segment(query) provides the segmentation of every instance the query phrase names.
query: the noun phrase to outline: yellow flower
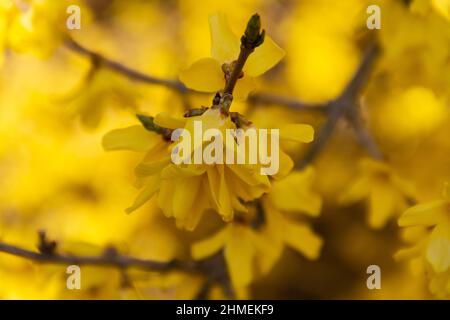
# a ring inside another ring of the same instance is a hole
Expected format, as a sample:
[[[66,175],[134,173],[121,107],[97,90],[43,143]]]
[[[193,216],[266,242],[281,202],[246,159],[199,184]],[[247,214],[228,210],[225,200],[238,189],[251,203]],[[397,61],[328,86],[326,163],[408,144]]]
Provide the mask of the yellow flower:
[[[400,250],[396,255],[397,259],[407,258],[411,259],[416,273],[428,269],[428,273],[430,280],[430,291],[439,297],[450,297],[450,198],[446,194],[444,199],[421,204],[415,206],[405,211],[398,221],[401,227],[409,227],[405,230],[412,232],[421,232],[413,239],[415,243],[412,247]]]
[[[415,193],[413,186],[401,178],[386,164],[370,159],[365,159],[361,161],[358,176],[350,186],[340,197],[339,202],[342,204],[349,204],[354,203],[366,198],[369,204],[368,223],[372,228],[383,228],[389,219],[406,207],[407,200],[414,199]]]
[[[433,91],[428,88],[419,86],[415,86],[387,94],[375,99],[380,103],[374,103],[371,113],[372,119],[372,125],[375,131],[385,140],[392,141],[398,145],[401,142],[410,141],[417,138],[424,139],[444,122],[448,114],[448,109],[443,100],[438,97]]]
[[[322,244],[321,238],[313,232],[306,222],[295,221],[293,214],[305,213],[311,216],[316,216],[320,213],[321,205],[321,198],[311,190],[311,185],[314,174],[313,168],[308,168],[304,171],[292,173],[285,178],[274,182],[271,192],[262,198],[261,203],[252,203],[248,204],[245,212],[239,212],[239,218],[234,222],[227,224],[225,228],[208,238],[193,244],[191,251],[194,260],[200,260],[208,257],[223,249],[227,266],[233,286],[239,292],[245,292],[245,288],[259,276],[267,274],[279,259],[286,245],[303,254],[309,259],[314,260],[318,258]],[[262,218],[261,226],[255,225],[257,220]]]
[[[180,80],[188,87],[195,90],[203,92],[217,92],[225,87],[226,75],[232,68],[232,63],[238,59],[240,48],[240,40],[232,31],[226,19],[225,15],[221,14],[211,15],[209,21],[212,45],[211,50],[211,58],[204,58],[195,62],[187,69],[180,73]],[[238,99],[245,99],[249,93],[254,89],[254,82],[253,78],[260,76],[279,62],[284,57],[284,52],[270,37],[265,36],[264,43],[255,49],[248,59],[243,70],[243,77],[238,81],[233,96]]]
[[[178,227],[193,230],[206,210],[213,209],[218,212],[225,221],[232,221],[235,210],[244,210],[241,201],[251,201],[260,197],[270,189],[270,182],[268,176],[261,174],[261,164],[215,164],[173,164],[170,158],[175,145],[159,134],[150,132],[139,126],[134,126],[128,128],[115,130],[107,134],[103,140],[103,145],[106,150],[119,150],[124,149],[136,151],[147,151],[145,158],[138,166],[135,171],[140,180],[140,185],[143,189],[128,212],[136,210],[149,200],[156,192],[158,196],[158,204],[166,216],[175,218]],[[211,108],[199,116],[182,119],[173,118],[164,113],[158,114],[154,119],[154,124],[166,130],[171,130],[183,128],[194,136],[194,121],[200,121],[205,132],[209,128],[216,128],[223,132],[227,129],[236,128],[228,115],[224,115],[219,108]],[[313,128],[307,125],[287,125],[280,129],[280,139],[303,142],[310,142],[313,137]],[[293,166],[293,162],[287,154],[279,149],[279,172],[273,176],[279,178],[288,174]],[[195,151],[199,147],[198,142],[192,141],[194,152],[188,155],[190,159]],[[236,156],[237,144],[233,139],[233,148]],[[223,148],[225,154],[227,146]]]
[[[54,51],[62,42],[68,30],[66,27],[66,20],[69,16],[66,11],[70,5],[78,5],[81,9],[83,17],[83,25],[85,26],[91,18],[89,9],[79,0],[70,1],[66,0],[54,1],[50,0],[30,1],[13,1],[3,0],[9,9],[9,19],[7,41],[9,46],[13,49],[20,52],[31,52],[37,56],[45,58],[51,55]]]
[[[322,244],[321,238],[315,234],[307,223],[298,219],[305,214],[311,217],[317,217],[320,213],[322,204],[322,200],[319,195],[312,190],[312,185],[315,174],[314,168],[309,167],[304,170],[291,173],[286,178],[274,182],[271,192],[263,198],[263,206],[267,219],[267,231],[271,242],[279,246],[279,255],[285,245],[303,254],[309,259],[314,260],[318,258]]]
[[[357,68],[360,55],[354,40],[356,31],[363,27],[362,23],[366,18],[365,10],[369,4],[364,0],[330,1],[322,0],[314,1],[301,1],[293,8],[292,12],[282,24],[286,39],[286,62],[288,66],[286,73],[287,80],[301,100],[313,103],[320,103],[334,99],[340,94]]]
[[[431,9],[444,18],[450,21],[450,1],[448,0],[414,0],[412,4],[411,5],[411,10],[414,12],[418,12],[423,14],[427,13]]]
[[[9,11],[11,6],[9,0],[0,0],[0,67],[2,66],[4,58],[4,54],[3,52],[6,45],[6,41],[7,31],[8,19],[7,21]]]

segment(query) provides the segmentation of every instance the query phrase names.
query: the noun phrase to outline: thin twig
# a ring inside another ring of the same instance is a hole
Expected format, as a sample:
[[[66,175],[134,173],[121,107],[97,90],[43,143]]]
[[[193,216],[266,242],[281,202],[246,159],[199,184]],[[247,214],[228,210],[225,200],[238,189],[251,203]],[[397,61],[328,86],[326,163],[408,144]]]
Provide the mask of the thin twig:
[[[199,291],[198,296],[201,298],[206,297],[213,284],[217,283],[223,286],[224,291],[228,298],[234,299],[234,293],[231,284],[223,252],[223,250],[205,259],[197,261],[186,261],[174,260],[167,262],[160,262],[151,260],[147,260],[119,254],[116,249],[112,247],[106,248],[102,254],[97,256],[83,256],[68,254],[57,253],[57,242],[52,240],[48,240],[44,231],[39,231],[38,251],[33,251],[0,241],[0,252],[1,252],[33,261],[37,263],[42,263],[66,265],[86,265],[102,267],[113,267],[118,268],[125,280],[129,280],[126,274],[126,270],[130,268],[136,268],[148,271],[159,272],[165,272],[177,270],[205,275],[207,284]]]
[[[119,73],[133,80],[149,84],[156,85],[165,86],[182,94],[194,91],[185,86],[180,81],[161,78],[143,73],[139,71],[126,66],[116,61],[110,59],[83,46],[71,38],[66,40],[66,45],[70,50],[89,57],[94,61]],[[273,104],[289,107],[296,109],[300,109],[323,110],[321,106],[309,105],[295,99],[259,92],[250,95],[249,102],[257,103],[262,105]]]
[[[155,271],[167,271],[178,268],[185,270],[195,270],[195,265],[191,262],[180,261],[160,262],[142,259],[118,254],[115,250],[106,250],[104,254],[99,256],[78,256],[67,254],[62,254],[54,252],[50,254],[33,251],[2,242],[0,242],[0,252],[6,253],[41,263],[62,264],[90,265],[97,266],[105,266],[117,267],[121,269],[130,268],[136,268]]]
[[[303,168],[313,161],[323,149],[331,136],[339,120],[345,118],[353,126],[361,144],[371,156],[378,160],[382,159],[382,155],[372,137],[363,125],[359,113],[360,104],[358,100],[361,92],[367,83],[375,60],[379,53],[379,49],[377,45],[373,45],[368,48],[364,57],[357,71],[340,96],[336,99],[328,104],[328,117],[325,123],[320,130],[315,140],[303,159],[297,167]]]
[[[373,137],[364,125],[361,118],[359,110],[355,109],[355,112],[351,112],[347,114],[347,119],[352,126],[356,134],[360,144],[364,146],[371,157],[377,160],[382,160],[383,156],[381,152],[378,147],[378,146]]]
[[[124,75],[133,80],[156,85],[161,85],[173,89],[182,93],[186,93],[188,90],[180,81],[164,79],[148,75],[136,70],[130,68],[118,62],[109,59],[105,57],[98,53],[91,51],[72,39],[67,39],[65,43],[68,48],[83,55],[89,56],[91,58],[100,61],[104,65],[113,70]]]
[[[244,46],[241,46],[241,48],[239,56],[234,65],[233,70],[228,80],[224,89],[224,95],[227,94],[232,95],[236,84],[238,80],[241,76],[243,68],[250,54],[255,50]]]
[[[326,111],[329,104],[328,103],[318,104],[310,104],[302,102],[296,99],[291,98],[277,95],[268,93],[259,92],[252,94],[248,98],[248,102],[252,104],[273,105],[279,105],[291,108],[299,111],[302,110],[307,110],[323,112]]]
[[[298,110],[311,110],[328,113],[328,117],[326,122],[318,134],[317,138],[299,166],[300,168],[305,166],[312,161],[321,151],[325,146],[340,119],[345,117],[348,120],[355,130],[360,143],[365,147],[370,155],[376,159],[382,159],[382,155],[372,137],[362,123],[359,116],[354,114],[359,106],[357,99],[362,89],[366,84],[372,67],[373,61],[380,51],[377,46],[373,45],[368,50],[358,70],[340,97],[328,103],[316,105],[304,103],[295,99],[262,92],[252,94],[249,98],[249,103],[260,104],[274,104],[291,108]],[[183,95],[192,91],[179,81],[160,78],[146,74],[128,67],[120,63],[105,57],[84,47],[72,39],[68,39],[66,42],[67,47],[81,54],[88,56],[94,61],[128,77],[128,78],[150,84],[165,86],[178,92]],[[234,67],[232,79],[238,79],[241,73],[238,68]],[[227,81],[226,90],[229,91],[234,87],[236,81]],[[246,55],[243,54],[242,60],[245,64],[244,58]]]

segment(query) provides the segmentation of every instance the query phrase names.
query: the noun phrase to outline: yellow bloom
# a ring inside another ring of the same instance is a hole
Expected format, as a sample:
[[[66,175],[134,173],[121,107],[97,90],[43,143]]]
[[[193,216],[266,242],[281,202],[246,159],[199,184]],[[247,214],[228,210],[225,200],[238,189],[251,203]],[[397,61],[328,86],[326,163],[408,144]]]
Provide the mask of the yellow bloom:
[[[397,258],[410,258],[416,273],[427,270],[430,281],[430,291],[437,296],[443,298],[450,297],[450,198],[446,194],[445,199],[417,205],[405,211],[399,220],[400,227],[409,227],[405,230],[410,230],[414,232],[417,228],[421,228],[420,235],[414,239],[415,244],[411,247],[399,251],[396,255]],[[430,227],[432,230],[428,231]]]
[[[448,0],[414,0],[412,4],[411,5],[411,10],[414,12],[418,12],[423,14],[428,13],[428,11],[432,10],[444,18],[450,21],[450,1]]]
[[[368,223],[372,228],[383,228],[389,219],[406,207],[407,199],[414,199],[415,195],[414,188],[406,181],[401,178],[386,164],[370,159],[366,159],[361,162],[358,176],[350,186],[340,197],[339,202],[342,204],[347,204],[354,203],[366,198],[369,204]]]
[[[222,230],[208,238],[194,244],[191,251],[193,258],[197,260],[204,259],[223,249],[228,269],[233,286],[239,292],[243,292],[248,285],[258,277],[268,273],[281,256],[285,245],[290,247],[304,255],[309,259],[313,260],[318,258],[322,244],[321,238],[313,232],[311,228],[304,222],[296,221],[292,214],[306,213],[311,216],[317,216],[321,208],[321,198],[310,189],[314,172],[312,168],[308,168],[304,171],[293,173],[281,180],[274,182],[272,190],[268,195],[264,196],[260,205],[253,203],[249,204],[234,222],[230,223]],[[261,227],[254,224],[259,219],[263,219]],[[262,213],[263,218],[259,217]]]
[[[71,1],[64,0],[60,1],[44,0],[39,1],[10,1],[9,25],[8,32],[8,45],[15,50],[20,51],[31,52],[41,57],[47,57],[53,53],[55,49],[59,46],[67,31],[65,22],[68,17],[66,10],[71,5],[76,5],[80,6],[83,13],[83,23],[85,24],[90,20],[89,15],[89,9],[83,5],[79,0]]]
[[[239,39],[232,31],[226,19],[225,15],[221,14],[211,15],[209,21],[212,45],[211,50],[211,58],[203,58],[194,63],[187,69],[180,73],[180,80],[188,87],[195,90],[203,92],[217,92],[225,87],[227,69],[232,71],[232,64],[238,58],[240,49],[240,43]],[[235,98],[240,99],[245,99],[250,91],[254,90],[254,83],[253,78],[260,76],[279,62],[284,57],[284,52],[270,37],[266,36],[263,44],[255,49],[248,59],[243,70],[243,76],[237,83],[234,93]]]
[[[241,201],[251,201],[260,197],[270,189],[270,182],[268,176],[260,174],[261,164],[203,164],[175,164],[170,160],[174,145],[162,136],[139,127],[135,126],[110,132],[103,138],[103,145],[106,150],[117,150],[124,149],[136,151],[147,151],[147,155],[135,170],[143,189],[128,212],[134,211],[145,203],[156,193],[158,194],[158,204],[166,216],[175,218],[179,227],[191,230],[195,228],[206,209],[215,209],[225,221],[232,221],[235,210],[242,210],[243,206]],[[154,119],[155,124],[167,130],[183,128],[194,136],[194,121],[200,121],[205,131],[209,128],[216,128],[223,132],[227,129],[236,128],[229,116],[222,114],[219,108],[212,108],[199,116],[182,119],[173,118],[164,113],[157,115]],[[280,139],[304,142],[311,142],[313,134],[313,128],[307,125],[287,125],[280,129]],[[273,177],[277,178],[287,175],[293,166],[293,162],[287,154],[279,150],[280,157],[279,172]],[[192,140],[193,152],[186,157],[191,158],[196,149],[200,147],[199,143]],[[237,144],[233,139],[233,148],[236,156]],[[224,152],[228,146],[224,146]]]
[[[3,52],[6,45],[7,28],[8,22],[7,18],[11,6],[8,0],[0,0],[0,67],[2,66],[4,58],[4,54]]]
[[[448,109],[443,100],[436,96],[434,92],[428,88],[418,86],[414,86],[403,90],[399,90],[375,99],[380,103],[374,103],[371,113],[373,129],[385,140],[392,141],[395,143],[410,141],[418,138],[422,140],[426,138],[430,133],[441,125],[448,115]]]
[[[312,190],[312,184],[315,174],[314,169],[310,167],[300,172],[293,172],[284,179],[274,182],[272,190],[263,200],[263,205],[264,209],[267,214],[267,227],[270,234],[271,241],[283,245],[284,244],[298,251],[304,255],[309,259],[314,260],[318,258],[322,244],[322,240],[311,229],[308,224],[297,219],[298,217],[306,214],[307,216],[316,217],[320,214],[322,203],[320,196]]]

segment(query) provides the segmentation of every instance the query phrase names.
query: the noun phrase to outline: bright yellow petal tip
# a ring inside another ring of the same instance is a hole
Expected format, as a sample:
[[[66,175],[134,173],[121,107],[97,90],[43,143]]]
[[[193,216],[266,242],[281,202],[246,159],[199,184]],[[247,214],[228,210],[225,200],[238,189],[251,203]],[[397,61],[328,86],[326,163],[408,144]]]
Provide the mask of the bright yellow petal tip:
[[[218,91],[224,87],[225,81],[224,75],[221,68],[221,64],[216,60],[211,58],[204,58],[199,60],[194,63],[187,69],[181,72],[179,76],[180,81],[184,83],[188,88],[198,91],[205,92],[214,92]]]

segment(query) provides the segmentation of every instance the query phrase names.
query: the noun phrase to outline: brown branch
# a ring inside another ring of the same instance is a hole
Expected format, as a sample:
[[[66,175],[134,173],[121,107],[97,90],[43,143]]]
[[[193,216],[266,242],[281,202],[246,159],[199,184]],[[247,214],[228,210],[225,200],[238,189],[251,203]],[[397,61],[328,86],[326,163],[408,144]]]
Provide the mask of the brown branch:
[[[303,167],[312,162],[325,146],[340,119],[346,118],[355,130],[360,143],[365,147],[370,155],[376,159],[381,159],[382,155],[372,137],[362,123],[358,115],[353,114],[359,106],[357,99],[362,89],[366,84],[372,68],[373,61],[380,51],[377,46],[373,45],[367,51],[361,64],[354,76],[340,97],[328,103],[315,105],[316,104],[306,104],[295,99],[262,92],[256,93],[249,96],[249,103],[264,105],[274,104],[291,108],[298,110],[311,110],[328,113],[328,119],[319,132],[315,141],[301,163],[299,163],[299,167]],[[179,81],[160,78],[146,74],[128,67],[120,63],[107,58],[84,47],[71,38],[65,42],[68,48],[83,55],[90,57],[94,62],[107,67],[133,80],[139,81],[150,84],[165,86],[170,89],[178,91],[182,95],[192,91]],[[233,78],[240,75],[239,68],[234,68],[234,72]],[[228,87],[227,91],[231,90],[233,80]]]
[[[234,65],[233,69],[224,89],[224,95],[232,95],[236,84],[239,78],[241,77],[243,68],[247,60],[250,55],[254,50],[246,47],[245,46],[241,46],[241,48],[239,56]]]
[[[108,58],[81,45],[73,39],[67,39],[66,44],[67,48],[82,55],[88,56],[93,61],[97,64],[102,65],[123,75],[133,80],[149,84],[164,86],[170,89],[180,92],[182,95],[193,91],[185,86],[180,81],[161,78],[140,72]],[[264,105],[269,104],[275,104],[296,109],[306,109],[317,110],[321,109],[320,106],[305,104],[297,100],[272,94],[258,93],[254,93],[249,98],[249,102],[256,103]]]
[[[169,262],[160,262],[142,259],[118,254],[116,250],[111,248],[106,250],[101,256],[77,256],[68,254],[37,252],[26,249],[13,245],[2,242],[0,242],[0,252],[2,252],[40,263],[63,264],[90,265],[108,267],[106,266],[117,267],[121,269],[130,268],[136,268],[155,271],[167,271],[179,268],[190,271],[196,270],[195,264],[191,262],[177,261],[176,260]]]
[[[39,231],[38,251],[33,251],[0,241],[0,252],[8,254],[33,261],[37,263],[43,263],[65,265],[86,265],[102,267],[114,267],[120,270],[124,279],[122,280],[127,280],[126,270],[130,268],[136,268],[149,271],[164,272],[175,270],[180,270],[186,272],[196,273],[205,275],[207,285],[201,288],[198,294],[199,299],[207,296],[208,292],[214,283],[222,285],[225,293],[230,300],[235,298],[231,284],[223,252],[223,250],[203,260],[197,261],[186,261],[174,260],[167,262],[161,262],[122,255],[113,247],[106,248],[102,254],[97,256],[86,256],[57,253],[57,243],[52,240],[48,240],[44,231]]]
[[[278,95],[267,93],[260,92],[252,94],[248,97],[248,102],[251,104],[274,105],[278,105],[288,107],[292,109],[301,110],[306,110],[322,112],[326,111],[329,103],[321,104],[310,104],[302,102],[296,99],[291,98]]]
[[[145,83],[164,86],[182,93],[186,93],[188,90],[181,82],[174,80],[163,79],[145,74],[136,70],[130,68],[118,62],[109,59],[98,53],[92,51],[86,48],[74,40],[70,38],[65,41],[67,47],[74,51],[86,56],[90,57],[92,59],[97,61],[110,69],[122,74],[127,77],[133,80],[140,81]]]
[[[240,53],[236,61],[232,62],[232,70],[230,74],[226,76],[226,83],[222,95],[222,107],[227,111],[229,110],[233,99],[233,92],[238,80],[243,77],[243,68],[248,58],[254,51],[258,47],[264,42],[265,32],[263,29],[261,32],[261,22],[259,14],[254,14],[249,20],[245,32],[241,39]]]
[[[374,159],[382,160],[382,155],[372,137],[363,125],[359,112],[360,104],[358,100],[361,92],[368,82],[373,66],[375,58],[379,55],[379,46],[373,45],[368,48],[358,69],[353,77],[340,96],[336,99],[328,104],[326,108],[328,112],[328,117],[325,123],[320,130],[315,140],[303,159],[297,167],[303,168],[313,161],[326,145],[330,138],[338,122],[342,119],[346,119],[354,128],[360,143]]]

